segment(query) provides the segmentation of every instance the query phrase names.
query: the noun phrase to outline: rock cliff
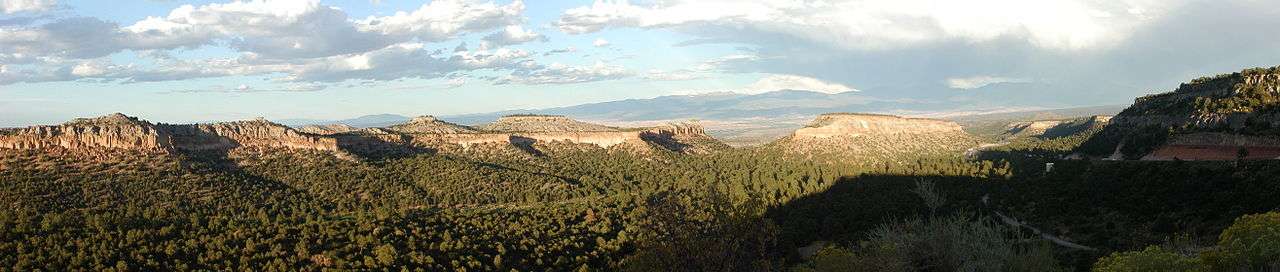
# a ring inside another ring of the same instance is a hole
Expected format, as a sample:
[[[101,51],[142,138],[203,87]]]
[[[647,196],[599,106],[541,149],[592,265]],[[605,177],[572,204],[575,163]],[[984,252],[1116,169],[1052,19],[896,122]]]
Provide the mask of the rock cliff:
[[[1112,117],[1103,115],[1090,116],[1092,117],[1062,120],[1044,120],[1017,122],[1010,123],[1005,128],[1005,132],[1000,136],[1004,139],[1025,138],[1035,138],[1048,139],[1074,135],[1094,129],[1099,129],[1109,123]]]
[[[784,152],[809,156],[820,156],[833,155],[840,158],[863,157],[899,158],[907,156],[924,156],[938,154],[957,154],[966,149],[977,145],[978,141],[963,131],[960,125],[953,122],[933,119],[909,118],[887,115],[843,113],[821,114],[809,126],[796,130],[791,136],[778,140],[768,146],[782,148]]]
[[[1173,91],[1136,98],[1134,104],[1117,115],[1105,129],[1088,140],[1077,150],[1081,154],[1093,156],[1122,155],[1110,157],[1133,159],[1146,158],[1212,159],[1233,156],[1239,149],[1262,148],[1271,147],[1252,140],[1222,140],[1227,138],[1242,139],[1252,137],[1273,138],[1280,137],[1280,67],[1247,69],[1239,72],[1196,79],[1181,85]],[[1161,155],[1149,156],[1159,149]],[[1209,138],[1203,135],[1218,135]]]
[[[659,127],[622,129],[576,121],[560,116],[518,116],[502,119],[491,127],[499,130],[479,130],[438,120],[428,116],[416,118],[407,123],[383,128],[358,129],[344,125],[308,126],[297,130],[262,119],[204,124],[152,124],[120,113],[96,118],[78,119],[59,125],[0,130],[0,148],[15,149],[37,149],[59,147],[71,150],[87,150],[99,148],[110,148],[169,153],[250,148],[274,148],[324,151],[343,157],[355,154],[367,157],[379,157],[473,148],[477,146],[513,147],[537,153],[534,146],[549,146],[563,144],[590,145],[608,149],[618,147],[646,152],[656,147],[682,153],[710,152],[721,148],[717,141],[707,136],[701,126],[694,123],[667,124]]]
[[[109,148],[168,153],[183,151],[227,150],[239,147],[306,149],[333,152],[339,151],[334,139],[300,133],[288,127],[263,120],[242,121],[206,124],[189,124],[183,125],[161,124],[157,125],[118,113],[101,117],[76,119],[58,126],[35,126],[26,128],[5,130],[0,136],[0,148],[19,149],[36,149],[59,147],[71,150],[84,150],[100,148]]]
[[[275,148],[304,149],[334,152],[339,151],[336,140],[328,137],[323,137],[301,133],[289,127],[261,119],[256,120],[186,125],[169,125],[165,126],[172,136],[175,148],[183,150],[195,151],[206,150],[221,150],[242,147]]]
[[[118,113],[95,118],[83,118],[72,120],[61,125],[47,126],[34,126],[26,128],[0,130],[0,148],[17,149],[36,149],[54,147],[60,147],[68,149],[114,148],[156,152],[166,152],[173,149],[173,144],[167,131],[159,130],[154,124]]]
[[[887,115],[840,113],[821,114],[808,126],[795,131],[794,136],[798,138],[821,138],[842,137],[866,135],[918,134],[953,133],[963,133],[961,126],[953,122],[933,119],[909,118]]]

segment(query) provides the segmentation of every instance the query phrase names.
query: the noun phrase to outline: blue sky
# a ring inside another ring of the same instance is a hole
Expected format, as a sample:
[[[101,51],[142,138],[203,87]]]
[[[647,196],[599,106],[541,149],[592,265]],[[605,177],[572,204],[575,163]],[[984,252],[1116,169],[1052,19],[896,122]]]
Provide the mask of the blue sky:
[[[1194,77],[1280,63],[1280,36],[1257,34],[1280,25],[1280,5],[1272,1],[1047,0],[1043,1],[983,0],[969,1],[883,0],[791,1],[528,1],[447,0],[425,1],[122,1],[2,0],[0,8],[0,127],[55,123],[71,118],[123,112],[157,122],[187,122],[260,117],[338,119],[370,114],[443,115],[552,107],[623,99],[724,91],[756,93],[789,88],[827,92],[860,91],[863,95],[900,99],[950,101],[970,108],[1084,106],[1129,103],[1135,96],[1168,89]]]

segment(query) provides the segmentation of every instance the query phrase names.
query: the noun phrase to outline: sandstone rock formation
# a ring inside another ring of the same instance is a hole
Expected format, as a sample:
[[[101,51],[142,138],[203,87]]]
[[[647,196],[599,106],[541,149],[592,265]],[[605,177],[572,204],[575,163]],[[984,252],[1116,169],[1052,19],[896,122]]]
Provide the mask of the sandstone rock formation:
[[[1042,120],[1018,122],[1014,122],[1006,125],[1004,134],[1000,135],[1003,139],[1021,138],[1042,138],[1046,139],[1073,135],[1091,129],[1100,128],[1108,124],[1112,118],[1111,116],[1099,115],[1089,117],[1063,120]]]
[[[304,134],[286,126],[261,119],[256,120],[186,125],[169,125],[163,126],[169,131],[177,149],[193,151],[210,150],[222,150],[243,147],[305,149],[334,152],[339,151],[336,140],[330,138]]]
[[[1233,158],[1239,149],[1257,149],[1263,151],[1271,146],[1252,140],[1222,140],[1255,137],[1273,138],[1280,137],[1280,90],[1280,67],[1247,69],[1240,72],[1196,79],[1181,85],[1171,92],[1140,97],[1129,107],[1116,116],[1104,130],[1085,142],[1078,151],[1082,154],[1094,156],[1105,156],[1109,154],[1120,154],[1129,159],[1169,159],[1175,157],[1183,160]]]
[[[809,156],[822,156],[831,155],[842,158],[863,157],[899,158],[907,156],[920,156],[946,154],[957,154],[961,151],[977,145],[978,141],[963,131],[960,125],[953,122],[933,119],[909,118],[887,115],[843,113],[820,114],[809,126],[797,130],[791,135],[769,145],[773,147],[782,148],[784,152]]]
[[[17,149],[36,149],[52,147],[60,147],[69,149],[113,148],[157,152],[166,152],[174,147],[168,132],[159,130],[154,124],[118,113],[95,118],[83,118],[72,120],[61,125],[49,126],[34,126],[26,128],[0,130],[0,148]]]
[[[866,135],[911,134],[958,133],[963,133],[961,126],[953,122],[933,119],[909,118],[887,115],[842,113],[821,114],[807,127],[798,130],[793,134],[797,138],[824,138]]]
[[[1011,123],[1005,127],[1006,134],[1005,132],[1006,137],[1011,137],[1015,138],[1020,137],[1037,137],[1044,134],[1048,130],[1063,123],[1061,120],[1042,120],[1040,121],[1028,121]]]
[[[99,148],[109,148],[168,153],[179,151],[225,150],[242,147],[305,149],[334,152],[340,151],[334,139],[304,134],[282,125],[260,120],[204,124],[177,125],[163,124],[157,125],[118,113],[101,117],[77,119],[57,126],[36,126],[19,129],[9,129],[0,134],[0,148],[19,149],[35,149],[59,147],[71,150],[85,150]]]
[[[358,129],[344,125],[310,126],[297,130],[261,119],[256,120],[202,124],[153,124],[120,114],[114,114],[103,117],[73,120],[62,125],[0,130],[0,148],[17,149],[36,149],[60,147],[70,150],[85,150],[99,148],[113,148],[167,153],[234,149],[243,147],[256,148],[274,148],[324,151],[346,158],[353,154],[379,157],[390,154],[409,154],[444,150],[467,149],[477,146],[506,146],[534,152],[534,145],[554,145],[558,144],[589,145],[607,149],[618,147],[645,152],[656,147],[682,153],[710,152],[721,148],[718,142],[706,135],[701,126],[693,123],[672,124],[649,128],[621,129],[576,121],[560,116],[517,116],[505,118],[489,126],[500,130],[479,130],[438,120],[429,116],[416,118],[407,123],[383,128]]]

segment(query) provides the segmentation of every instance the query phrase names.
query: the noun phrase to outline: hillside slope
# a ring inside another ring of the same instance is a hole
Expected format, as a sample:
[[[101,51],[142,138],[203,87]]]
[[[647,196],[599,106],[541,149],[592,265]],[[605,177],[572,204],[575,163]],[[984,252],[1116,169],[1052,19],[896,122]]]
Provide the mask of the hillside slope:
[[[1182,160],[1215,160],[1240,158],[1259,159],[1280,159],[1280,144],[1273,140],[1280,135],[1280,67],[1247,69],[1239,72],[1195,79],[1178,87],[1175,91],[1136,98],[1133,105],[1123,111],[1112,120],[1112,124],[1080,147],[1078,151],[1085,155],[1109,157],[1115,159]]]

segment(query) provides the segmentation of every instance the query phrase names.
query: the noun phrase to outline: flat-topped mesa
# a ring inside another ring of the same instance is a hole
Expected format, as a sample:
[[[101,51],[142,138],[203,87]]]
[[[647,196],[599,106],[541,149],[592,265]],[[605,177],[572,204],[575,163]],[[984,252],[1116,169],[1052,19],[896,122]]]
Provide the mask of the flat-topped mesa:
[[[500,118],[494,122],[477,127],[482,130],[496,132],[600,132],[621,131],[617,128],[583,122],[571,119],[564,116],[556,115],[509,115]]]
[[[1008,124],[1005,129],[1006,133],[1004,133],[1010,137],[1031,137],[1043,135],[1048,130],[1066,122],[1061,120],[1040,120],[1036,121],[1030,121],[1016,122]]]
[[[443,134],[476,133],[475,129],[465,126],[439,120],[433,116],[427,115],[412,118],[409,122],[402,124],[394,125],[386,128],[387,130],[404,133],[423,133]]]
[[[701,125],[695,122],[674,122],[646,129],[652,133],[678,135],[705,135],[705,130]]]
[[[871,135],[914,134],[945,133],[963,133],[961,126],[953,122],[933,119],[910,118],[888,115],[844,113],[830,113],[820,115],[808,126],[795,131],[794,136],[798,138],[826,138],[848,136]]]
[[[0,132],[0,148],[17,149],[36,149],[54,147],[59,147],[76,150],[99,148],[111,148],[137,150],[151,152],[167,152],[174,147],[166,131],[159,130],[154,124],[118,113],[95,118],[78,118],[60,125],[46,126],[34,126],[25,128],[9,129]]]

